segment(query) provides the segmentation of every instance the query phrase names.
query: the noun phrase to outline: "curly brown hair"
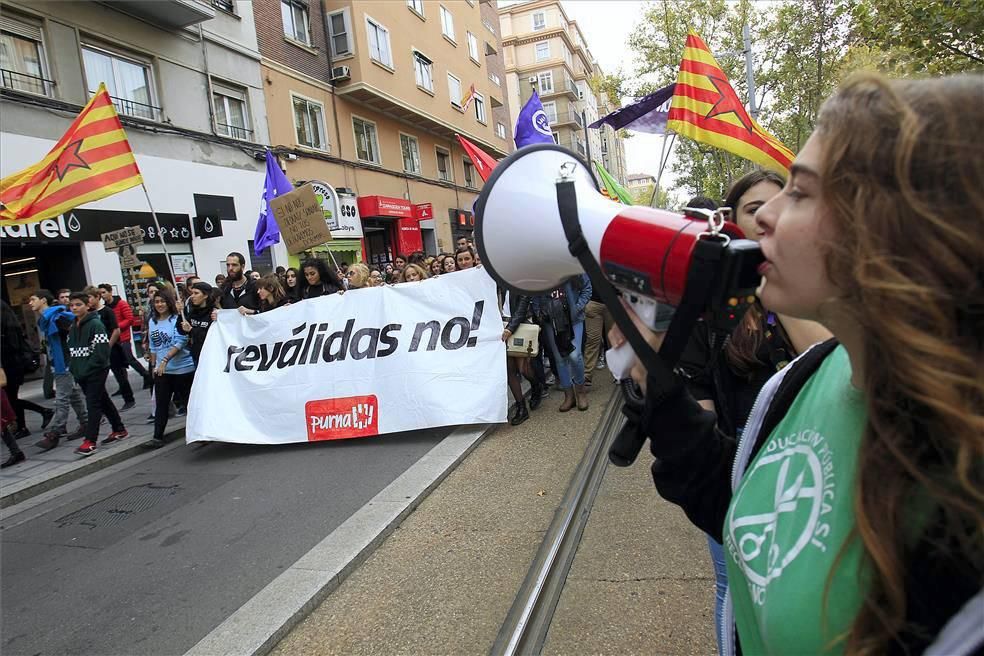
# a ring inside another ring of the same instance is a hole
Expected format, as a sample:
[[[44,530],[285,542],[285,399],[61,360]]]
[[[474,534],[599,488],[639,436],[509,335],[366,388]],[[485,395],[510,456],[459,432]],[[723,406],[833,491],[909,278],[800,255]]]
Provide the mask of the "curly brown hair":
[[[984,350],[981,335],[981,300],[984,296],[984,240],[980,229],[984,208],[984,114],[981,103],[984,76],[972,75],[917,81],[889,81],[876,75],[853,77],[823,107],[816,126],[824,151],[821,194],[839,239],[826,247],[826,269],[831,280],[843,293],[841,300],[863,331],[863,383],[868,417],[861,443],[855,504],[856,526],[872,576],[862,607],[845,639],[848,654],[886,654],[899,636],[920,630],[908,622],[910,595],[905,579],[913,563],[914,543],[929,545],[932,554],[957,564],[972,581],[984,580]],[[928,521],[913,529],[913,500],[929,504]]]

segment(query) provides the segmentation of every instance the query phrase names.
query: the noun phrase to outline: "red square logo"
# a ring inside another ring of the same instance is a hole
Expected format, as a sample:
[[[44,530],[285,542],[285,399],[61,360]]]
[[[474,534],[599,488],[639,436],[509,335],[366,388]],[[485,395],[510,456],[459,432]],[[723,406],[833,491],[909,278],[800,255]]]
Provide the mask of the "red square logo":
[[[378,434],[378,401],[374,395],[308,401],[305,405],[308,441],[317,441],[364,437]]]

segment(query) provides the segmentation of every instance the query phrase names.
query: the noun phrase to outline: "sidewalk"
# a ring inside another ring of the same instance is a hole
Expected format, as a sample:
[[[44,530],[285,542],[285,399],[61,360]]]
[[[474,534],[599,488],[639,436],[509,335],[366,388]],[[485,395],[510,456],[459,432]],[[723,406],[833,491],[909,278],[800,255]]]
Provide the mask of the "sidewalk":
[[[297,654],[488,654],[612,391],[611,377],[598,372],[588,412],[558,413],[563,394],[555,390],[521,427],[502,426],[485,439],[352,574],[281,641],[272,653],[282,656]],[[706,654],[715,652],[713,620],[713,577],[703,535],[689,524],[679,509],[659,499],[648,477],[648,460],[644,454],[631,470],[607,469],[604,485],[570,575],[544,653],[673,653]]]
[[[150,389],[142,390],[143,381],[135,371],[129,369],[129,379],[137,406],[120,414],[130,436],[121,442],[99,447],[93,455],[85,457],[73,453],[82,440],[67,441],[63,438],[56,448],[44,453],[34,444],[43,438],[40,415],[30,411],[26,411],[26,423],[32,434],[19,440],[18,444],[27,457],[25,461],[0,471],[0,508],[7,507],[146,451],[141,446],[153,437],[153,425],[145,422],[151,412]],[[27,382],[21,389],[20,397],[50,408],[54,408],[54,399],[48,400],[43,398],[41,379]],[[185,422],[184,417],[173,417],[168,423],[166,433],[172,439],[183,432]],[[68,431],[74,430],[78,423],[73,410],[69,410]],[[115,380],[111,374],[107,381],[107,389],[111,395],[118,388]],[[99,431],[100,441],[111,431],[105,419]],[[111,398],[118,408],[123,404],[122,396],[115,396]],[[5,461],[9,455],[5,446],[0,456]]]

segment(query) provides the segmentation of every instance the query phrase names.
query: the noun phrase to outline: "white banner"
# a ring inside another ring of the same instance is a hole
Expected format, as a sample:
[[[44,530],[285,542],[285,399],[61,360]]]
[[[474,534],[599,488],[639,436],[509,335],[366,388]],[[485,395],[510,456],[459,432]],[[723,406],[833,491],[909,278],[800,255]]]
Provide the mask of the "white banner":
[[[190,400],[186,430],[187,442],[204,441],[269,444],[351,438],[449,425],[505,422],[507,406],[505,349],[494,281],[482,270],[474,269],[392,287],[360,289],[298,303],[266,313],[244,318],[235,310],[220,311],[205,341]]]

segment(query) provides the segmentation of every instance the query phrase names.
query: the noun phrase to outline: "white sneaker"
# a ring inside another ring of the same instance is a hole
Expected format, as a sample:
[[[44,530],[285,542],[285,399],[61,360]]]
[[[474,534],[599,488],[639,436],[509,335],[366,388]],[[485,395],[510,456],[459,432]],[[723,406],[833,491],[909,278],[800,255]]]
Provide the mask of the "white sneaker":
[[[603,355],[599,357],[599,358],[596,365],[596,370],[603,370],[606,368],[606,364],[604,356]]]

